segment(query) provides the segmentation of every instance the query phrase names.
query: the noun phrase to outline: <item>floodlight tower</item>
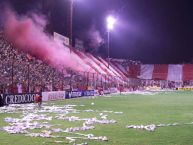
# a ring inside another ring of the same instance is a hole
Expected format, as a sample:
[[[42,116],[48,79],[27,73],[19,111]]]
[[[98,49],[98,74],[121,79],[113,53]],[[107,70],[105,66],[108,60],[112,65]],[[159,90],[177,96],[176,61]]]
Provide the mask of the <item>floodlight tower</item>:
[[[72,41],[73,37],[72,39],[73,27],[73,10],[74,0],[70,0],[70,27],[69,25],[70,29],[69,27],[70,31],[69,29],[70,33],[69,35],[71,36],[69,36],[70,38],[70,47],[72,47]],[[70,50],[71,50],[71,49],[70,48]]]
[[[107,42],[108,56],[108,67],[109,69],[110,59],[110,49],[109,51],[110,47],[110,33],[114,28],[115,22],[116,24],[116,19],[112,16],[108,16],[106,20],[107,26]]]

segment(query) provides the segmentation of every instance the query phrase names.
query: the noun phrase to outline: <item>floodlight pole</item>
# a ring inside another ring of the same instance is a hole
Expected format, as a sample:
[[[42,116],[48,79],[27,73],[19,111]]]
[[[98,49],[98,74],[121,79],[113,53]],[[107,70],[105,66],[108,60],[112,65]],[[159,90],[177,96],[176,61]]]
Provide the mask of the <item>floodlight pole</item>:
[[[72,41],[73,37],[72,39],[73,27],[73,10],[74,0],[70,0],[70,21],[69,19],[70,23],[69,25],[70,29],[69,27],[70,35],[69,33],[70,41],[70,54],[71,52],[72,47],[71,49],[72,46]]]
[[[109,69],[110,59],[110,31],[108,29],[107,34],[107,45],[108,49],[107,47],[108,51],[108,67]]]
[[[110,39],[110,31],[113,30],[114,25],[116,21],[117,20],[113,17],[112,16],[108,16],[106,20],[107,24],[107,43],[108,47],[107,45],[108,53],[108,67],[109,69],[110,61],[110,41],[109,43]]]

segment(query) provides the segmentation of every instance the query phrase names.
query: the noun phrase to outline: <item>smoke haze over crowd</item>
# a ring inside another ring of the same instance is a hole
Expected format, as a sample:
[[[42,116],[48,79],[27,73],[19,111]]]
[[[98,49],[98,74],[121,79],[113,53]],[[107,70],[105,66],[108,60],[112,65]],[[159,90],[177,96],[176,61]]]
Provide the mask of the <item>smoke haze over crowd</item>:
[[[8,41],[12,43],[15,47],[40,59],[47,62],[48,63],[52,66],[56,68],[61,69],[62,67],[69,68],[73,69],[77,71],[92,71],[90,67],[86,65],[84,65],[79,57],[73,53],[70,54],[69,48],[66,47],[61,43],[54,41],[53,37],[44,32],[44,27],[45,29],[46,22],[45,18],[34,13],[29,13],[31,14],[21,16],[17,15],[14,11],[7,7],[6,7],[3,13],[4,21],[3,26],[6,37]]]

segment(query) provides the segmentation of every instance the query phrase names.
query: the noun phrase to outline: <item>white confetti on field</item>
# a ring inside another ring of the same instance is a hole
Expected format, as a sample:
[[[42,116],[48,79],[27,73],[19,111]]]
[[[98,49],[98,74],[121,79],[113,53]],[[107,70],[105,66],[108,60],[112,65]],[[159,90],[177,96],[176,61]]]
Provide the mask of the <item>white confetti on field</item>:
[[[118,112],[103,110],[105,111],[91,110],[92,109],[84,110],[79,110],[75,109],[76,105],[69,105],[59,106],[55,105],[49,106],[44,103],[42,107],[38,109],[37,105],[33,104],[16,104],[3,107],[0,108],[0,113],[15,113],[22,114],[17,118],[7,117],[3,120],[8,123],[8,126],[4,126],[1,130],[5,131],[11,134],[25,134],[25,136],[35,137],[54,138],[64,138],[70,142],[68,143],[75,143],[78,139],[85,140],[89,140],[108,141],[108,138],[105,136],[95,136],[92,134],[88,134],[78,133],[78,131],[85,131],[95,129],[95,124],[115,124],[116,120],[112,119],[108,120],[108,116],[107,113],[121,114],[124,112]],[[65,129],[58,128],[59,124],[53,124],[49,123],[53,120],[65,120],[71,122],[79,121],[83,121],[83,122],[82,126],[73,127],[69,127]],[[81,118],[74,115],[82,112],[87,113],[91,112],[95,112],[98,113],[99,118],[95,117],[91,118]],[[66,133],[71,135],[71,136],[57,136],[52,134],[54,133]],[[37,132],[33,133],[35,132],[32,131],[36,129],[40,129],[44,131]],[[77,135],[75,136],[79,135],[79,137],[73,137],[72,135]],[[83,143],[79,145],[83,145],[88,143]],[[85,105],[81,105],[79,106],[83,106]]]

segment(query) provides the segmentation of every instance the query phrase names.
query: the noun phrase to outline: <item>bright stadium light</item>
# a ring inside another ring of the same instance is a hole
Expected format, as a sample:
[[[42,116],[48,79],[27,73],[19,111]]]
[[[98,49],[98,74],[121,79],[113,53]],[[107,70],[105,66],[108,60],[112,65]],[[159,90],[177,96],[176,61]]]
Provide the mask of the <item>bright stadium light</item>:
[[[108,45],[108,67],[109,69],[110,58],[109,54],[110,56],[110,50],[109,49],[110,49],[109,45],[110,37],[110,31],[114,29],[114,26],[116,22],[116,18],[115,18],[112,16],[108,16],[106,20],[107,26],[107,30],[108,36],[107,41]]]
[[[112,16],[108,16],[106,20],[107,24],[107,30],[109,31],[114,29],[114,26],[116,22],[116,19]]]

